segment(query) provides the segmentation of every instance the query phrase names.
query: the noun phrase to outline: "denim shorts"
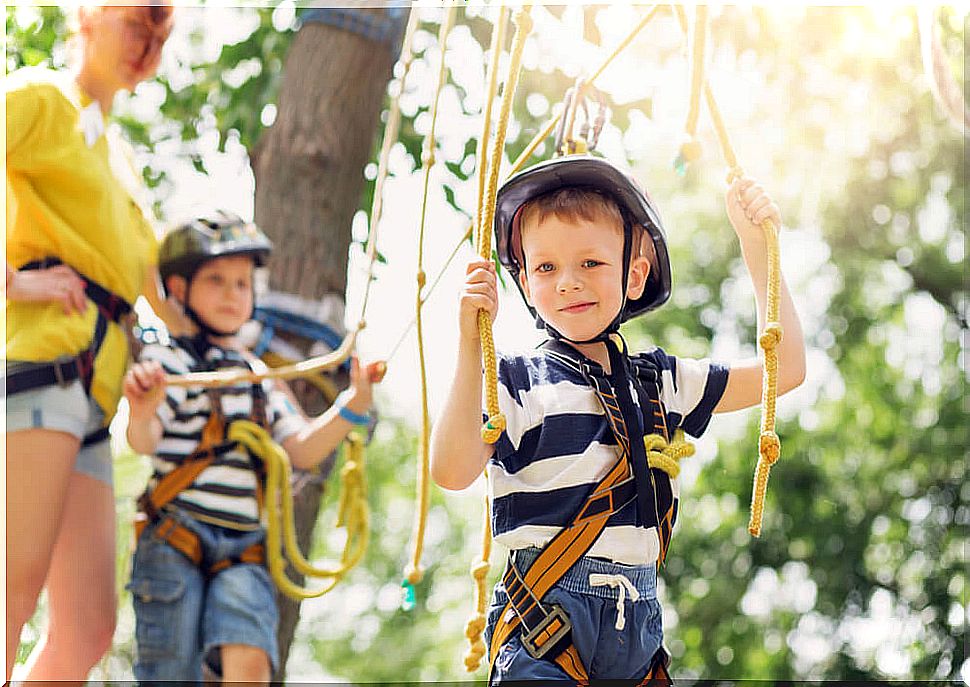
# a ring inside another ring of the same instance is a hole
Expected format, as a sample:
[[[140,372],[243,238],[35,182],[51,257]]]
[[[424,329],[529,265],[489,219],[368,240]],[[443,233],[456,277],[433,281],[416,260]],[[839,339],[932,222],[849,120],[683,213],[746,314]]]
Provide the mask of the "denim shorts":
[[[87,435],[103,427],[105,414],[95,401],[87,395],[80,380],[76,380],[66,386],[54,385],[27,390],[6,397],[6,433],[30,429],[44,429],[65,432],[82,440]],[[73,471],[88,475],[110,486],[113,482],[112,457],[108,438],[92,445],[80,447]],[[8,361],[8,370],[15,369],[16,361]]]
[[[136,618],[137,656],[134,667],[135,676],[140,683],[166,681],[202,682],[204,661],[216,675],[221,675],[220,646],[227,644],[243,644],[261,649],[268,655],[274,672],[278,664],[277,636],[278,616],[273,584],[265,566],[243,563],[232,565],[209,578],[185,556],[154,535],[158,523],[152,523],[142,532],[133,559],[132,578],[126,588],[131,591]],[[238,556],[249,546],[264,540],[265,531],[243,532],[203,523],[176,511],[174,517],[200,537],[203,553],[202,566],[206,569],[218,560]]]
[[[555,603],[561,605],[571,621],[573,642],[591,679],[641,680],[650,668],[653,657],[661,646],[663,637],[661,607],[656,597],[656,568],[655,564],[635,566],[619,564],[597,558],[583,557],[546,593],[542,604]],[[491,684],[524,680],[540,680],[575,683],[560,666],[550,659],[536,659],[527,653],[521,642],[519,631],[515,631],[499,650],[491,676]],[[492,632],[509,598],[501,580],[495,588],[487,619],[486,644],[490,645]],[[511,558],[523,575],[538,555],[540,549],[530,548],[513,552]],[[638,598],[634,600],[631,588],[636,590]]]

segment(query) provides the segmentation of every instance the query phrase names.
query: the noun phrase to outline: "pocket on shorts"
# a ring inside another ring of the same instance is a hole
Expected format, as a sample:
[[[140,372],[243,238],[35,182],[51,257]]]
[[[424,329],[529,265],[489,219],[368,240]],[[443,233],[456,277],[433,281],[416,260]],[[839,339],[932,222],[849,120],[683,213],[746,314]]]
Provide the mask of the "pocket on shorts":
[[[185,594],[185,582],[180,580],[150,577],[133,578],[126,587],[132,594],[136,620],[136,639],[140,657],[145,658],[176,655],[181,632],[180,621],[180,603]]]

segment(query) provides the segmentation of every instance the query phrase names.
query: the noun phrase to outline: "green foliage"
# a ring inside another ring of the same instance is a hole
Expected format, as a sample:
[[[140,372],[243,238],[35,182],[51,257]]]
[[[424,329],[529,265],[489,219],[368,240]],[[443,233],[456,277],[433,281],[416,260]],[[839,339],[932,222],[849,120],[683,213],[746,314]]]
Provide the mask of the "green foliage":
[[[756,412],[734,420],[745,427],[737,439],[725,430],[714,457],[684,489],[684,500],[669,559],[661,573],[675,676],[800,680],[953,679],[967,659],[967,551],[970,520],[965,403],[966,284],[963,277],[967,207],[964,142],[942,117],[924,81],[910,15],[855,8],[799,8],[782,12],[727,7],[712,16],[712,42],[745,77],[731,82],[752,105],[731,111],[737,154],[777,199],[791,231],[783,234],[784,259],[805,325],[812,369],[798,403],[781,400],[782,458],[771,474],[762,538],[750,539],[746,529],[756,446]],[[368,469],[374,530],[367,558],[335,594],[305,605],[290,670],[296,677],[321,673],[357,682],[461,679],[462,626],[472,604],[467,567],[479,542],[480,500],[433,490],[425,578],[418,588],[418,608],[406,614],[397,604],[413,509],[415,439],[412,430],[390,423],[369,451]],[[754,354],[755,316],[735,238],[723,214],[719,187],[723,171],[705,112],[700,121],[706,156],[677,178],[669,168],[679,130],[653,131],[640,176],[663,209],[675,273],[671,305],[627,326],[633,348],[655,343],[681,355],[703,357],[722,348],[734,354]],[[189,149],[215,128],[221,150],[234,135],[252,152],[260,136],[263,107],[275,100],[290,30],[276,31],[271,9],[258,9],[259,25],[246,40],[224,46],[213,64],[188,64],[192,83],[177,90],[163,78],[162,124],[120,120],[135,144],[149,150],[163,140],[185,140]],[[49,60],[63,42],[64,14],[51,6],[25,12],[7,7],[7,69]],[[516,134],[509,138],[506,157],[514,159],[546,120],[525,107],[530,93],[555,106],[575,77],[556,70],[523,72],[515,105]],[[447,203],[471,216],[475,208],[462,207],[461,184],[474,179],[475,133],[468,133],[452,157],[439,155]],[[618,103],[608,94],[613,123],[621,132],[643,118],[654,125],[671,106],[659,89],[639,101]],[[679,46],[655,32],[641,67],[652,75],[685,67]],[[939,24],[960,84],[964,20],[954,9],[942,9]],[[416,126],[429,109],[423,102],[402,118],[401,141],[414,169],[419,169],[423,139]],[[435,24],[426,22],[427,39],[415,55],[416,64],[436,65]],[[473,39],[487,50],[488,22],[465,15]],[[465,103],[473,87],[451,74],[462,114],[476,109]],[[145,181],[160,195],[167,190],[161,174],[146,168]],[[130,655],[130,634],[121,633],[115,656]],[[339,544],[321,527],[321,552]],[[239,84],[232,78],[242,64],[254,65]],[[370,181],[360,207],[368,212],[374,189]],[[875,636],[896,647],[891,652],[871,644]],[[713,75],[717,95],[729,75]]]

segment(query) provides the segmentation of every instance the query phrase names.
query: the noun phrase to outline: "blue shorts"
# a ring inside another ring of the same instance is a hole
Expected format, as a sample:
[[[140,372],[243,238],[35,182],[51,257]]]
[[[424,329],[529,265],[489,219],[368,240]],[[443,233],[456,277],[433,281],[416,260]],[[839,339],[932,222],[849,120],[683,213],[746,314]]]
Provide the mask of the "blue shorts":
[[[30,429],[43,429],[65,432],[81,439],[104,426],[105,414],[95,401],[86,394],[80,381],[76,380],[65,387],[56,385],[31,389],[6,397],[6,433]],[[102,441],[80,448],[75,463],[74,470],[112,486],[113,482],[112,459],[108,438]],[[8,370],[15,369],[16,361],[8,361]]]
[[[203,661],[218,675],[222,674],[219,647],[226,644],[243,644],[261,649],[268,655],[274,672],[278,664],[277,636],[278,616],[273,584],[265,566],[244,563],[232,565],[209,578],[187,558],[154,535],[157,523],[152,523],[142,532],[133,559],[132,578],[126,588],[132,592],[136,621],[137,657],[133,668],[138,682],[179,681],[202,682]],[[203,564],[206,568],[221,559],[238,556],[249,546],[264,540],[265,531],[241,532],[201,522],[177,512],[179,522],[199,535],[203,551]]]
[[[560,603],[571,621],[573,642],[591,679],[640,680],[646,675],[663,638],[661,607],[656,597],[656,565],[632,566],[613,563],[602,559],[583,557],[548,592],[542,603]],[[517,630],[499,650],[491,676],[492,684],[523,680],[563,681],[575,684],[566,672],[551,660],[534,658],[525,651]],[[486,644],[490,644],[492,632],[509,598],[500,581],[495,588],[487,619]],[[537,548],[515,551],[513,557],[520,572],[524,573],[540,553]]]

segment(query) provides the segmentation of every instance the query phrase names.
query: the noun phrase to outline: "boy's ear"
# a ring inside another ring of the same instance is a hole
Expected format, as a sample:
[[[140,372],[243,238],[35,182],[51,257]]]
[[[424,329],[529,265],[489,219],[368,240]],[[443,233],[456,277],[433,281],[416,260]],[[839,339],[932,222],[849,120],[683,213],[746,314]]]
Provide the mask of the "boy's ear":
[[[173,297],[181,303],[185,305],[185,300],[188,284],[187,280],[182,275],[170,275],[165,282],[166,289],[169,296]]]
[[[626,295],[628,300],[633,300],[638,298],[642,295],[645,288],[646,282],[651,270],[651,263],[645,256],[637,256],[631,259],[628,277],[627,293]]]

